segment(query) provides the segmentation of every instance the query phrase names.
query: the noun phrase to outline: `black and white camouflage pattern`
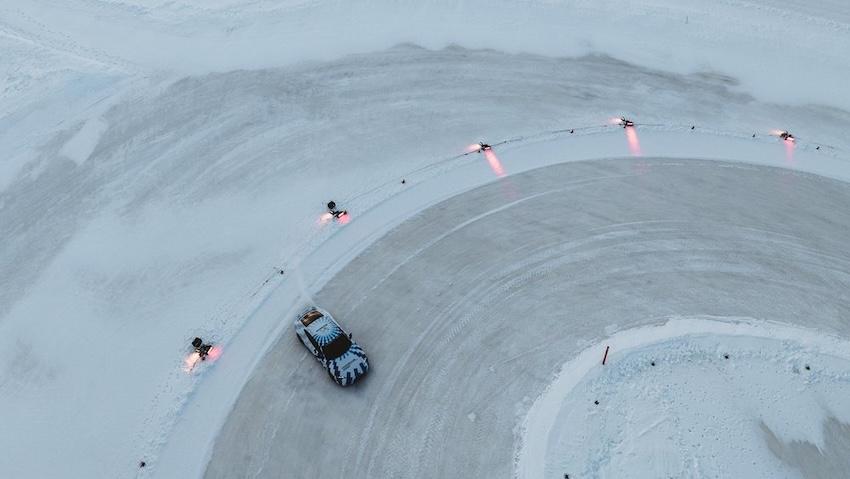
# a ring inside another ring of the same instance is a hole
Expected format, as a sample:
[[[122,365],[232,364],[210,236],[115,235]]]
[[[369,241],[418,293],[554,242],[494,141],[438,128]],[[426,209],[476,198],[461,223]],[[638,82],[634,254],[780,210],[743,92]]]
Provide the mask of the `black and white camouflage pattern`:
[[[330,360],[323,357],[320,348],[330,343],[346,333],[329,313],[321,308],[309,307],[301,311],[295,319],[295,324],[296,333],[301,341],[321,364],[327,369],[328,373],[335,382],[342,386],[347,386],[352,384],[369,371],[369,365],[367,357],[363,349],[353,340],[349,349],[342,355],[334,359]],[[305,327],[301,321],[304,316],[315,309],[322,313],[322,317],[315,320],[310,325]],[[312,342],[307,339],[307,332],[312,337],[319,348],[315,347]]]
[[[333,360],[326,360],[325,365],[333,379],[339,384],[343,386],[347,386],[352,384],[360,377],[366,374],[369,367],[368,360],[362,348],[352,341],[352,345],[348,351],[340,357]]]

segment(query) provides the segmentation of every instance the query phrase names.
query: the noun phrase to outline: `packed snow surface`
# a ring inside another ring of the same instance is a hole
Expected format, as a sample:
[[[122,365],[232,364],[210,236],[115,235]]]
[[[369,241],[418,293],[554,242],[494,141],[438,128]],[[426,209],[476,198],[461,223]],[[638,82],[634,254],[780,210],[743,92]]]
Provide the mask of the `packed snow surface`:
[[[780,324],[805,324],[808,329],[847,338],[850,301],[843,291],[850,285],[850,256],[844,242],[850,223],[850,187],[844,182],[780,168],[744,164],[745,157],[784,160],[784,152],[764,153],[746,148],[750,138],[729,143],[670,133],[641,132],[641,146],[649,156],[567,162],[521,171],[581,151],[585,139],[595,152],[605,151],[605,142],[574,137],[496,150],[507,176],[427,207],[429,198],[471,183],[479,173],[499,178],[482,156],[429,181],[411,183],[401,194],[374,207],[337,230],[303,266],[305,271],[324,271],[338,254],[354,256],[312,295],[351,332],[370,357],[371,371],[358,385],[339,392],[281,320],[281,304],[303,301],[294,281],[285,280],[247,328],[266,320],[283,328],[236,401],[213,446],[206,472],[207,479],[243,476],[271,479],[293,469],[307,477],[512,477],[517,444],[534,438],[548,445],[546,429],[535,427],[523,436],[521,427],[534,400],[549,387],[561,366],[589,350],[590,367],[563,369],[581,375],[601,363],[605,343],[611,345],[612,368],[622,356],[616,333],[640,326],[656,326],[677,318],[707,315],[728,323],[740,316],[773,320],[750,336],[764,336]],[[795,452],[826,443],[829,455],[799,454],[807,477],[829,477],[829,471],[840,470],[850,431],[819,422],[824,415],[812,408],[805,435],[768,423],[776,439],[761,438],[761,452],[773,441],[771,463],[797,465]],[[672,152],[677,138],[707,154],[720,150],[738,162],[652,157],[649,152],[662,145]],[[744,327],[707,329],[697,323],[677,322],[676,337],[715,331],[723,344],[731,331],[745,336]],[[209,420],[210,409],[198,408],[206,414],[187,414],[174,431],[185,442]],[[842,406],[846,399],[831,397],[834,381],[808,391],[820,404]],[[772,349],[764,368],[801,359],[792,347]],[[160,464],[179,470],[192,457],[167,447]],[[730,421],[759,423],[759,409],[741,408]],[[387,218],[407,218],[376,241],[371,236]],[[218,376],[198,386],[198,393],[210,397],[223,382]],[[679,449],[684,459],[705,458],[703,472],[717,466],[695,449]],[[730,359],[744,368],[746,347],[729,345]],[[554,395],[556,404],[541,416],[551,427],[563,396]],[[609,434],[598,439],[616,441],[617,411],[613,408]],[[542,467],[561,458],[542,454],[531,463]],[[821,360],[812,360],[813,374],[829,370]],[[780,367],[772,373],[774,384],[789,375]],[[819,427],[828,441],[809,443]],[[622,374],[624,388],[641,381]],[[617,148],[625,148],[622,131],[616,131]],[[618,378],[612,378],[608,394],[615,397]],[[402,212],[409,208],[419,211],[412,217]]]
[[[639,157],[711,158],[779,167],[850,180],[846,51],[850,51],[850,6],[837,0],[815,2],[659,0],[627,1],[379,1],[359,2],[240,0],[13,0],[0,3],[0,448],[0,477],[189,477],[202,474],[240,390],[277,340],[287,338],[288,311],[306,298],[317,296],[337,273],[386,233],[442,200],[533,168],[579,160],[636,156],[635,170],[648,168]],[[220,344],[223,356],[186,373],[183,369],[190,339],[197,334]],[[318,222],[330,198],[353,212],[348,225]],[[490,155],[457,156],[473,142],[510,139]],[[826,229],[847,206],[809,213],[828,221],[799,223]],[[637,120],[638,130],[624,132],[607,121],[622,114]],[[800,140],[789,147],[768,134],[775,129],[790,129]],[[484,425],[485,414],[466,412],[461,419]],[[780,223],[797,212],[771,211]],[[845,312],[844,305],[825,302],[826,311]],[[363,449],[360,466],[371,467]],[[303,400],[291,389],[292,404]],[[843,240],[847,229],[831,233]]]

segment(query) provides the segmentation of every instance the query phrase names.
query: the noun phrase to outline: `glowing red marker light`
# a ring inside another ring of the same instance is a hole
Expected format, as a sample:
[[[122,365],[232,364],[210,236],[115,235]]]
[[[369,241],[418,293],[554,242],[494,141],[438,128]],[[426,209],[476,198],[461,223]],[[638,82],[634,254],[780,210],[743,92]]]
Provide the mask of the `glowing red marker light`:
[[[349,223],[351,218],[350,217],[349,213],[345,213],[339,216],[338,220],[340,224],[344,225]]]
[[[620,117],[618,118],[611,118],[609,121],[610,124],[613,124],[621,126],[625,128],[636,126],[634,122],[624,117]]]
[[[638,136],[636,130],[633,126],[625,127],[625,131],[629,149],[633,157],[634,156],[641,156],[641,148],[639,142]]]
[[[484,155],[487,160],[490,167],[493,172],[500,178],[506,176],[504,169],[499,159],[496,155],[494,151],[488,149],[483,151]]]
[[[184,364],[183,368],[186,373],[191,373],[196,365],[202,361],[201,357],[198,351],[192,351],[184,360]],[[218,346],[214,346],[209,349],[205,358],[206,361],[213,362],[217,360],[221,355],[223,350]]]
[[[792,136],[790,139],[785,139],[784,141],[786,156],[786,162],[790,164],[794,164],[794,158],[795,142]]]
[[[770,131],[771,136],[776,136],[783,140],[787,142],[795,142],[796,138],[791,133],[786,130],[777,130],[775,129]]]
[[[482,142],[477,143],[479,144],[474,144],[467,147],[466,155],[470,153],[475,152],[481,153],[492,149],[492,145]]]
[[[785,146],[786,158],[786,163],[790,164],[794,164],[794,151],[795,147],[796,139],[793,135],[786,130],[779,130],[775,129],[770,131],[770,134],[777,137],[782,140]]]
[[[207,356],[207,360],[214,361],[218,359],[221,356],[222,352],[221,348],[217,346],[213,346],[209,351]]]

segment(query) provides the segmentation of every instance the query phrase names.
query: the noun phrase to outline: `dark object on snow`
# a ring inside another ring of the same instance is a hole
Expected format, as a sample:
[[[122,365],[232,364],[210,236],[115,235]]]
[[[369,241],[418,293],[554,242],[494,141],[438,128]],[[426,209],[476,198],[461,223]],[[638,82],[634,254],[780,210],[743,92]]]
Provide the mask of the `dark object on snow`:
[[[492,146],[488,144],[481,142],[479,142],[479,152],[490,150],[492,149]]]
[[[818,146],[817,145],[816,150],[820,150],[820,146]]]
[[[724,354],[724,359],[729,359],[729,355],[728,354]]]
[[[404,179],[402,179],[401,182],[402,184],[406,184],[406,180]]]
[[[599,401],[597,400],[595,400],[594,403],[595,405],[599,405]]]
[[[205,360],[207,355],[208,355],[212,345],[206,344],[205,344],[198,348],[198,352],[201,360]]]
[[[338,219],[342,216],[343,216],[348,213],[347,212],[346,210],[338,210],[336,209],[337,205],[334,201],[330,201],[327,203],[327,207],[329,211],[329,212],[333,217]]]
[[[756,136],[755,132],[752,136],[752,138],[755,138]]]
[[[695,128],[695,126],[691,126],[691,128],[689,129],[694,130]]]
[[[808,372],[810,370],[810,366],[808,364],[807,366],[806,364],[805,368]]]
[[[212,348],[212,344],[204,344],[202,339],[196,336],[192,342],[192,345],[197,353],[198,353],[201,360],[203,361],[209,353],[210,349]]]
[[[653,366],[655,366],[655,362],[653,360],[651,363],[651,366],[655,367]]]
[[[571,134],[575,133],[574,132],[574,129],[572,129],[568,132]]]
[[[146,462],[144,461],[140,461],[139,466],[140,468],[144,468],[146,466]]]
[[[635,123],[632,121],[624,117],[620,117],[620,125],[622,125],[624,129],[625,128],[634,127]]]
[[[779,133],[780,140],[781,139],[787,141],[793,142],[796,140],[794,136],[787,131],[783,131]]]

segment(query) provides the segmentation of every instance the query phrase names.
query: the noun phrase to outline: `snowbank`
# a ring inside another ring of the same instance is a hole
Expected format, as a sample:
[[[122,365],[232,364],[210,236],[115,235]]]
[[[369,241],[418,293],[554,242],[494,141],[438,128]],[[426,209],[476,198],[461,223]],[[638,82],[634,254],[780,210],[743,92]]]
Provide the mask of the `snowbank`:
[[[847,70],[844,52],[850,51],[850,8],[843,2],[795,3],[771,1],[758,4],[663,0],[596,2],[537,1],[517,3],[506,1],[423,2],[412,0],[397,2],[305,2],[301,0],[282,2],[229,1],[212,3],[199,0],[163,3],[138,0],[115,2],[21,2],[16,11],[7,12],[4,20],[19,30],[34,32],[33,17],[45,23],[38,35],[46,43],[58,41],[60,31],[71,40],[72,50],[85,52],[95,58],[118,58],[151,70],[171,70],[189,74],[280,66],[301,61],[336,59],[343,55],[384,49],[405,41],[435,49],[455,43],[470,48],[491,48],[514,53],[524,52],[555,56],[575,56],[599,52],[644,66],[679,73],[704,72],[730,76],[748,93],[767,101],[823,104],[849,108],[850,99],[842,82]],[[626,83],[629,79],[611,79]]]
[[[564,365],[546,392],[536,400],[524,422],[523,442],[518,454],[517,475],[524,478],[559,477],[565,474],[599,477],[619,477],[623,475],[654,477],[700,475],[745,477],[797,477],[797,472],[782,463],[771,451],[763,429],[785,442],[802,441],[827,450],[822,429],[830,419],[850,423],[850,348],[846,341],[807,329],[763,321],[729,318],[689,318],[672,320],[661,326],[625,330],[586,350]],[[600,364],[606,347],[611,347],[605,367]]]

